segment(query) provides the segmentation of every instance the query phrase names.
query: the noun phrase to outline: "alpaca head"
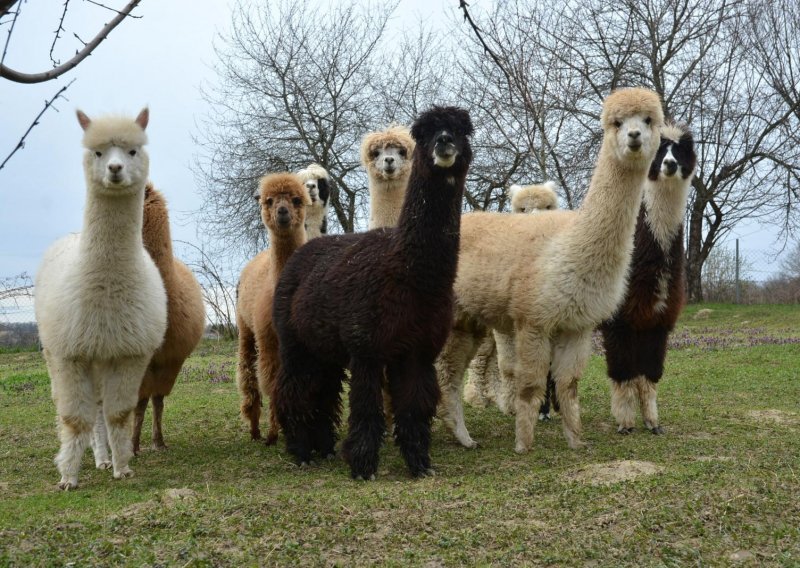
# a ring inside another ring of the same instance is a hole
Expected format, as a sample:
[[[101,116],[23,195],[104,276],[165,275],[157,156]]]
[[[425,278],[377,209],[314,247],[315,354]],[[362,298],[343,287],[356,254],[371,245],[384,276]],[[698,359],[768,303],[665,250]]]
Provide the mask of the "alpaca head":
[[[259,191],[257,197],[261,210],[261,219],[271,234],[288,234],[303,228],[306,214],[306,207],[311,204],[310,198],[299,177],[291,173],[275,173],[264,176],[259,183]]]
[[[83,163],[88,185],[91,190],[106,195],[130,195],[141,191],[149,177],[149,158],[143,146],[147,143],[146,129],[149,119],[149,110],[145,107],[135,119],[118,116],[109,116],[92,119],[80,110],[77,111],[78,121],[84,131],[83,144],[85,148]]]
[[[609,145],[615,159],[622,166],[628,168],[648,168],[659,146],[660,138],[659,133],[664,121],[663,111],[659,97],[655,92],[640,88],[627,88],[614,91],[606,98],[601,115],[601,121],[604,131],[604,145]]]
[[[691,178],[696,166],[697,157],[694,148],[693,136],[687,127],[681,125],[667,124],[661,130],[660,145],[655,157],[651,163],[648,179],[653,182],[659,181],[664,182],[670,180],[676,185],[681,185]]]
[[[540,185],[530,185],[526,186],[512,185],[509,189],[509,196],[511,200],[511,208],[513,213],[535,213],[539,211],[558,209],[557,197],[555,192],[556,186],[554,181],[548,181]]]
[[[330,185],[328,172],[318,164],[312,163],[306,168],[297,172],[297,174],[307,191],[311,202],[312,206],[326,207],[330,194]]]
[[[472,152],[469,139],[474,130],[469,114],[463,109],[456,107],[447,107],[436,106],[420,114],[412,126],[411,134],[416,142],[415,159],[430,168],[443,170],[449,174],[465,174],[472,159]]]
[[[411,169],[411,156],[415,147],[415,143],[408,128],[401,126],[391,126],[382,131],[369,133],[364,138],[361,145],[361,161],[371,178],[383,181],[388,181],[407,178]]]

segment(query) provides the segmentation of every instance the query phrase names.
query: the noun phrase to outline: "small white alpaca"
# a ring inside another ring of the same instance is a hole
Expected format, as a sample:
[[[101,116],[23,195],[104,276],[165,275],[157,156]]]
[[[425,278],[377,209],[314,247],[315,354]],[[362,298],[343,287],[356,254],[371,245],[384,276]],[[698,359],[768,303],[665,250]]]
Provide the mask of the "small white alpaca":
[[[128,464],[132,456],[132,420],[142,378],[152,356],[163,340],[167,322],[166,294],[158,269],[143,246],[142,234],[144,193],[149,171],[149,159],[144,149],[149,112],[144,108],[135,119],[113,116],[93,120],[81,111],[77,111],[78,120],[84,131],[83,144],[85,148],[83,162],[87,186],[87,195],[82,232],[62,238],[47,249],[36,278],[35,312],[51,382],[52,396],[56,406],[61,447],[55,459],[61,478],[58,487],[66,490],[77,488],[80,463],[87,444],[91,443],[98,469],[107,469],[112,465],[114,479],[130,477],[133,473]],[[109,462],[107,444],[112,448]]]

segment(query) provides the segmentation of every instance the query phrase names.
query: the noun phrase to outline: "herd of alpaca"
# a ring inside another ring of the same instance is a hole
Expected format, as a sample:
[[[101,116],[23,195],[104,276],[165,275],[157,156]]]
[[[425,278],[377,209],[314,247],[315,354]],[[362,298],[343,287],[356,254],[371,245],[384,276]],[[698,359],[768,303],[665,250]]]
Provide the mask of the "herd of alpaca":
[[[688,129],[665,124],[659,96],[643,88],[615,90],[604,102],[601,117],[603,140],[584,204],[576,211],[559,210],[554,183],[509,188],[512,214],[478,212],[462,215],[464,188],[472,155],[470,114],[458,107],[434,107],[418,116],[410,129],[395,125],[364,136],[360,156],[369,178],[369,232],[327,236],[327,212],[331,189],[329,172],[314,162],[296,173],[272,173],[261,178],[256,198],[270,245],[244,266],[237,288],[236,316],[239,333],[237,381],[243,417],[253,438],[273,445],[283,431],[287,450],[299,466],[335,456],[344,381],[349,380],[348,433],[340,449],[354,479],[374,479],[387,424],[413,478],[431,475],[431,426],[437,412],[463,446],[476,447],[465,426],[462,399],[484,407],[490,402],[516,417],[515,451],[530,450],[538,411],[547,414],[550,400],[558,407],[569,447],[582,447],[577,385],[589,357],[593,329],[602,333],[612,391],[612,409],[620,434],[632,432],[637,404],[647,430],[661,434],[655,388],[663,373],[667,339],[684,304],[682,227],[688,190],[697,161]],[[132,476],[129,461],[138,452],[146,407],[153,400],[153,448],[163,449],[162,418],[164,397],[170,394],[181,367],[202,336],[206,316],[199,286],[188,267],[173,257],[166,200],[149,182],[149,158],[144,148],[149,114],[146,108],[134,119],[113,116],[93,119],[80,112],[87,194],[82,233],[63,238],[48,249],[36,278],[36,314],[57,413],[61,447],[55,459],[62,489],[77,488],[80,463],[87,445],[91,445],[98,469],[112,468],[116,479]],[[268,434],[261,438],[262,405],[268,410]],[[474,356],[468,388],[461,392],[466,368]]]

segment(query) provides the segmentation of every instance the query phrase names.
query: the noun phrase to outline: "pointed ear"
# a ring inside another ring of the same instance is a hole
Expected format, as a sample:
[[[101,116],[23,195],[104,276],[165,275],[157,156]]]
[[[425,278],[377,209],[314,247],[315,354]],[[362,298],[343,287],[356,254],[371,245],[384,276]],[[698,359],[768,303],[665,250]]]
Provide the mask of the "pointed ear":
[[[136,118],[135,121],[144,131],[148,125],[149,119],[149,108],[145,106]]]
[[[551,180],[547,180],[543,185],[549,189],[555,192],[557,188],[556,182]]]
[[[514,184],[509,187],[508,192],[508,197],[513,198],[516,193],[520,190],[522,189],[520,185]]]
[[[256,190],[252,197],[254,198],[256,202],[260,203],[260,191],[258,190]]]
[[[83,130],[85,131],[91,123],[91,119],[81,110],[76,110],[76,115],[79,123]]]

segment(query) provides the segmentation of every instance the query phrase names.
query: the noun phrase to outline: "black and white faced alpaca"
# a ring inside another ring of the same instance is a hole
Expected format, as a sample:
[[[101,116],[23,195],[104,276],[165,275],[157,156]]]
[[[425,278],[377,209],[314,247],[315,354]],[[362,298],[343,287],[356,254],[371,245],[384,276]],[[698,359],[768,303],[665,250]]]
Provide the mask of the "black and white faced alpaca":
[[[312,163],[306,168],[297,172],[307,191],[311,200],[311,204],[306,210],[306,220],[305,224],[307,235],[309,240],[327,233],[327,215],[330,193],[330,179],[327,171],[316,163]]]
[[[649,171],[635,233],[629,284],[625,299],[614,316],[601,325],[612,392],[612,413],[617,420],[619,434],[628,434],[633,431],[637,402],[640,408],[645,427],[655,434],[664,433],[659,421],[656,396],[657,384],[663,373],[668,337],[685,303],[683,227],[687,197],[696,165],[693,137],[686,127],[667,125],[662,130],[660,147]]]

